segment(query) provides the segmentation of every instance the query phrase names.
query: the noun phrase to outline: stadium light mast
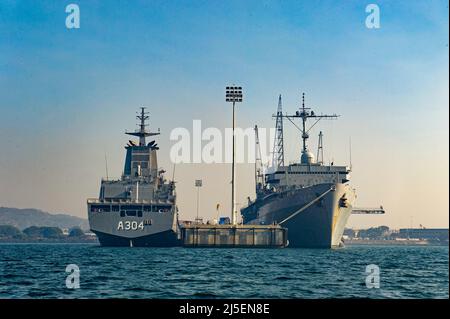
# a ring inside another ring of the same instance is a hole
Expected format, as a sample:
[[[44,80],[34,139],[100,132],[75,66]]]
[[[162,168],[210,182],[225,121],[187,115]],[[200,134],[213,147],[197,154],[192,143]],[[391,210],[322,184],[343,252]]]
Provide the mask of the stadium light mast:
[[[237,225],[237,218],[235,189],[235,182],[236,178],[235,177],[236,173],[235,166],[235,106],[236,102],[242,102],[243,95],[242,92],[242,87],[238,86],[226,86],[226,102],[231,102],[232,104],[232,146],[232,195],[231,208],[232,210],[231,215],[232,219],[231,221],[233,225]]]

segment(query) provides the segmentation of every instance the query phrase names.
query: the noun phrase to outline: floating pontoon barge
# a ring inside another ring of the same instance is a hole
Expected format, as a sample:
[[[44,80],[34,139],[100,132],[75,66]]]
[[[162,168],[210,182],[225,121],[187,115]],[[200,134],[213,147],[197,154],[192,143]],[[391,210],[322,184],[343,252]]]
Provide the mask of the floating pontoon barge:
[[[181,239],[183,247],[200,247],[233,248],[237,247],[246,248],[283,248],[288,245],[287,236],[287,229],[277,225],[219,225],[197,224],[191,225],[183,225],[181,228]]]

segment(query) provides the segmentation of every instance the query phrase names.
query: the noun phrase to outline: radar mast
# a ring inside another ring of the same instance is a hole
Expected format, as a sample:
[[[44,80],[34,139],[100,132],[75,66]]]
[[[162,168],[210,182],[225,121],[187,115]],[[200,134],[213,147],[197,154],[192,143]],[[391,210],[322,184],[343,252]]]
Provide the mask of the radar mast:
[[[145,128],[149,125],[145,123],[147,122],[145,121],[149,119],[149,112],[145,111],[146,107],[141,107],[141,110],[136,117],[140,122],[138,123],[139,127],[139,129],[134,132],[125,132],[125,134],[139,137],[139,146],[145,146],[146,142],[145,138],[149,136],[153,136],[161,134],[158,132],[150,132]]]
[[[325,115],[323,114],[317,115],[309,108],[305,107],[305,93],[302,94],[302,103],[301,107],[299,111],[292,115],[281,115],[285,117],[290,121],[301,131],[302,145],[301,164],[311,164],[313,161],[313,155],[308,151],[307,141],[309,137],[309,131],[322,119],[336,119],[340,116],[335,114],[329,115]],[[300,118],[302,122],[302,127],[298,127],[292,120],[296,118]],[[307,119],[311,118],[315,120],[315,121],[308,129],[307,125]]]

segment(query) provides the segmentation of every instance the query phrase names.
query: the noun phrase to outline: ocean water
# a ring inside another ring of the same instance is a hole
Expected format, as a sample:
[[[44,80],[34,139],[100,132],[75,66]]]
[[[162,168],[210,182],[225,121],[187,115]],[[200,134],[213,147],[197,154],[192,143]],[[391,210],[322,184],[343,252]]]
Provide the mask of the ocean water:
[[[449,298],[449,247],[439,246],[350,246],[336,250],[304,249],[199,249],[173,248],[106,248],[88,244],[0,244],[0,298]],[[70,264],[76,264],[80,271],[80,289],[70,289],[66,288],[66,267]],[[366,267],[371,264],[378,265],[380,288],[368,288],[366,284]]]

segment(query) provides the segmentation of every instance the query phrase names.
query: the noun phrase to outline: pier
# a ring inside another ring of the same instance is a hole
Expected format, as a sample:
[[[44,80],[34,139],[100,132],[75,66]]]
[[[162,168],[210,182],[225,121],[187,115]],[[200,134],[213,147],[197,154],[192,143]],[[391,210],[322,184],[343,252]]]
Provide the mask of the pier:
[[[194,224],[192,225],[185,225],[181,227],[181,238],[183,247],[195,247],[238,248],[283,248],[288,245],[287,236],[287,229],[277,225],[231,225],[233,224],[222,225]]]

